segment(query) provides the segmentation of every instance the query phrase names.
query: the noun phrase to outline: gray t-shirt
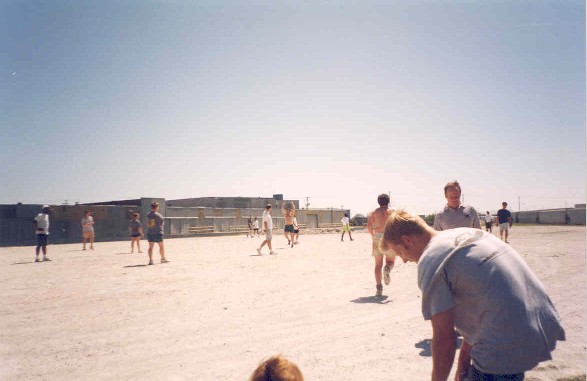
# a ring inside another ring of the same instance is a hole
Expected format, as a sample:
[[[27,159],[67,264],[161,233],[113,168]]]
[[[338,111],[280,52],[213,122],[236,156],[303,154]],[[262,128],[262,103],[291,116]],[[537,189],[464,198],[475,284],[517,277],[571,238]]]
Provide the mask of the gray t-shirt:
[[[455,228],[464,227],[476,228],[481,229],[478,213],[473,207],[460,205],[457,209],[453,209],[446,206],[443,211],[436,214],[433,228],[438,231],[441,231]]]
[[[147,230],[148,235],[149,234],[163,234],[163,227],[162,229],[164,219],[163,218],[161,214],[157,212],[152,211],[147,214],[148,221]]]
[[[86,232],[89,231],[94,231],[94,229],[93,225],[89,225],[92,222],[93,222],[93,217],[91,216],[83,216],[81,220],[82,227],[82,231]],[[85,224],[89,224],[87,225],[83,225]]]
[[[133,219],[129,221],[129,227],[131,231],[131,234],[139,234],[139,230],[141,227],[141,223],[140,221],[136,219]]]
[[[459,228],[441,232],[430,241],[418,263],[418,284],[422,292],[422,312],[426,320],[437,314],[452,309],[455,328],[472,347],[471,357],[476,368],[483,372],[497,374],[511,374],[520,373],[533,368],[540,362],[551,359],[550,352],[556,347],[556,340],[565,340],[565,333],[556,310],[541,283],[517,252],[491,234],[472,228]]]

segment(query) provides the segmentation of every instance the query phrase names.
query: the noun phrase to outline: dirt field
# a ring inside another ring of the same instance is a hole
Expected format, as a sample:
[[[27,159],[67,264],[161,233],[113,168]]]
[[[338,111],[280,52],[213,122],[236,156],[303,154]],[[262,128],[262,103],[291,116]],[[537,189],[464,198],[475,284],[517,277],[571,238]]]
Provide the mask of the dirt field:
[[[341,242],[338,234],[302,235],[298,246],[288,248],[282,235],[274,234],[274,247],[278,255],[257,256],[255,250],[261,239],[240,237],[166,239],[168,264],[158,264],[146,267],[147,254],[129,254],[130,246],[127,242],[97,243],[94,251],[81,251],[81,244],[49,245],[50,262],[34,263],[34,247],[0,248],[0,380],[246,380],[261,358],[281,352],[299,365],[308,381],[317,380],[428,380],[432,364],[430,348],[431,327],[421,316],[415,264],[398,264],[392,273],[392,283],[384,289],[385,299],[376,299],[369,235],[356,232],[354,242]],[[552,360],[527,373],[527,380],[549,381],[584,374],[586,357],[586,227],[552,226],[514,226],[509,240],[544,283],[562,318],[568,341],[559,344]]]

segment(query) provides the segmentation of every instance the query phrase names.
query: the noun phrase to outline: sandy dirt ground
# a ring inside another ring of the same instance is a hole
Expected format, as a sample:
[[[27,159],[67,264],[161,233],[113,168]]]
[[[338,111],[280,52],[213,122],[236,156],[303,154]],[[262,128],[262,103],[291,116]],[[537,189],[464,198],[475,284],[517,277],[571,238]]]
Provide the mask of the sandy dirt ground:
[[[299,365],[307,380],[428,380],[432,365],[430,347],[431,327],[421,316],[415,264],[398,264],[392,272],[392,283],[384,288],[384,299],[374,298],[373,262],[370,253],[370,237],[365,232],[355,232],[353,242],[341,242],[338,234],[301,235],[300,244],[290,249],[280,234],[274,234],[274,247],[279,255],[255,255],[261,239],[240,236],[170,239],[165,242],[169,264],[157,264],[148,267],[146,254],[129,254],[130,247],[128,242],[98,242],[94,251],[81,251],[81,244],[49,245],[50,262],[34,263],[34,247],[0,248],[0,380],[246,380],[261,359],[280,352]],[[567,333],[567,341],[559,344],[552,361],[542,363],[526,375],[529,381],[549,381],[585,373],[586,355],[586,227],[550,226],[514,226],[510,241],[544,283],[560,314]]]

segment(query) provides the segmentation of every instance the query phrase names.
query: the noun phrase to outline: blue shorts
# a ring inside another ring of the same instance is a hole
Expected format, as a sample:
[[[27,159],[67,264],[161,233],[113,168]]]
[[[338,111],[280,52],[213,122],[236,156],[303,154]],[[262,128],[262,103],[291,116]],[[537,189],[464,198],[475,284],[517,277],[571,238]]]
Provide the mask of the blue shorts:
[[[48,237],[46,234],[37,234],[37,247],[45,246],[47,245],[47,241]]]
[[[480,371],[473,366],[470,370],[469,379],[472,381],[520,381],[524,380],[524,373],[514,374],[501,375],[495,374],[490,374],[484,373]]]
[[[292,224],[290,225],[285,225],[284,232],[287,233],[294,233],[294,225]]]
[[[154,242],[156,243],[163,242],[163,234],[149,234],[148,232],[147,237],[148,242]]]

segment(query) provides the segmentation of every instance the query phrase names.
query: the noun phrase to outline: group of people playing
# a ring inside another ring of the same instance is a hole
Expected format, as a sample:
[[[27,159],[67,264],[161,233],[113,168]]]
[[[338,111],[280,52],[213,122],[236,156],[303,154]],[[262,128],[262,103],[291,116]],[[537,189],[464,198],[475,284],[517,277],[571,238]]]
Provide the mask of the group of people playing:
[[[147,238],[149,245],[148,253],[149,259],[148,265],[153,265],[153,250],[156,242],[159,247],[159,251],[161,259],[161,263],[169,263],[165,256],[163,235],[164,221],[163,217],[159,212],[159,204],[155,202],[151,204],[151,211],[147,215]],[[40,262],[39,253],[43,252],[43,257],[42,261],[51,261],[47,255],[47,249],[50,220],[49,216],[52,210],[49,205],[43,205],[40,213],[33,219],[33,226],[37,238],[36,255],[35,262]],[[91,250],[94,250],[94,240],[95,236],[94,225],[94,221],[91,210],[86,210],[81,220],[82,232],[82,250],[86,250],[86,244],[89,240]],[[140,246],[140,240],[144,235],[139,213],[133,213],[132,218],[128,223],[129,233],[131,240],[131,253],[134,253],[134,246],[137,246],[138,253],[142,253]]]
[[[293,248],[295,244],[299,244],[299,225],[297,221],[295,210],[295,206],[293,203],[287,204],[284,202],[281,207],[281,211],[284,218],[284,236],[287,240],[290,247]],[[265,240],[261,243],[260,247],[256,249],[258,255],[262,255],[261,250],[266,244],[270,251],[269,255],[276,255],[276,253],[272,247],[272,241],[273,219],[271,214],[272,210],[272,204],[267,204],[263,213],[262,219],[263,229],[265,236]]]

